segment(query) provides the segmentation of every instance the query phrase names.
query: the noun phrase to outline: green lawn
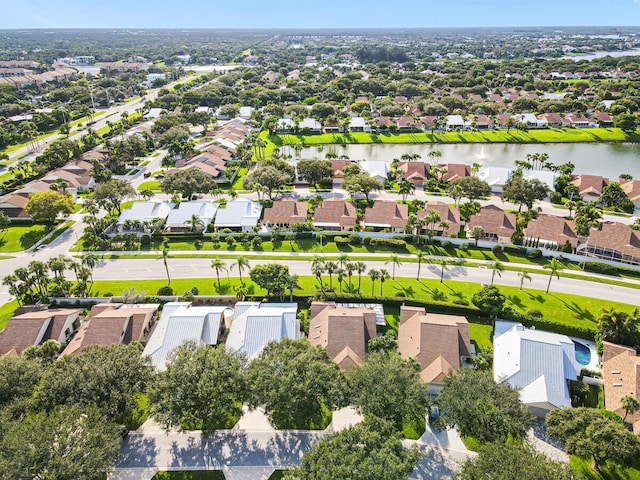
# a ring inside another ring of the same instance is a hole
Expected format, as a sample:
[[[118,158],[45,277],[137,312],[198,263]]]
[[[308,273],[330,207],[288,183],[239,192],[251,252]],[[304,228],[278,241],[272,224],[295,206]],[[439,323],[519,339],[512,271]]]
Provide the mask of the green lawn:
[[[633,468],[629,468],[613,465],[607,465],[601,469],[601,473],[596,472],[591,466],[591,462],[583,460],[573,455],[570,458],[570,463],[576,473],[584,480],[640,480],[640,470]]]
[[[160,181],[154,180],[149,180],[144,182],[142,182],[139,186],[137,191],[148,190],[146,189],[160,192]]]
[[[6,232],[0,233],[0,252],[18,252],[28,249],[44,237],[47,233],[51,231],[51,227],[37,224],[39,225],[11,225]]]
[[[487,352],[492,351],[493,346],[492,341],[493,328],[491,324],[481,323],[475,319],[469,319],[470,327],[470,338],[476,345],[477,351]]]
[[[158,472],[151,480],[225,480],[224,473],[220,470],[211,470],[209,471],[182,471],[162,472]]]
[[[247,175],[248,171],[248,169],[244,167],[240,167],[242,168],[239,168],[238,173],[232,185],[232,188],[237,191],[242,190],[243,188],[243,180],[246,175]]]

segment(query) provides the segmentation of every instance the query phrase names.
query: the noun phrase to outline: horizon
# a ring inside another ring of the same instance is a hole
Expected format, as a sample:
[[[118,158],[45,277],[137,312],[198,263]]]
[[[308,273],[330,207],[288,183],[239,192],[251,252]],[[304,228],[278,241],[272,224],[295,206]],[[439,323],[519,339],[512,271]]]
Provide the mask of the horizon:
[[[520,0],[459,0],[453,9],[449,4],[434,3],[430,0],[398,0],[391,8],[385,0],[352,1],[326,0],[319,9],[313,4],[288,0],[273,0],[269,3],[258,0],[246,0],[242,4],[230,3],[212,4],[194,0],[184,0],[177,8],[174,2],[167,0],[141,0],[135,3],[123,0],[113,0],[107,5],[78,0],[32,0],[27,3],[11,3],[4,6],[0,26],[0,30],[51,29],[173,29],[251,30],[314,29],[432,29],[483,28],[545,28],[595,27],[616,28],[640,26],[640,0],[609,0],[606,5],[598,0],[540,0],[534,4]]]

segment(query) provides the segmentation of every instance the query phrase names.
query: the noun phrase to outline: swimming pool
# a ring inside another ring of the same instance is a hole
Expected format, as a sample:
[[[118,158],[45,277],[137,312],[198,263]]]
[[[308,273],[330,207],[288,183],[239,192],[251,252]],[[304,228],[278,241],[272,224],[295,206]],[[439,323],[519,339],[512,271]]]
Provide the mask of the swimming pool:
[[[581,343],[574,341],[575,347],[575,357],[578,363],[585,366],[590,364],[591,358],[591,352],[589,348]]]

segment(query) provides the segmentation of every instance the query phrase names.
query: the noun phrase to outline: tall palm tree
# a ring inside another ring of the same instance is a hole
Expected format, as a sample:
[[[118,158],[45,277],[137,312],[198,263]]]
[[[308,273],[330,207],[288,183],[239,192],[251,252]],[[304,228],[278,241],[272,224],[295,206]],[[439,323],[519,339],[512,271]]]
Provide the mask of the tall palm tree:
[[[517,274],[520,279],[520,290],[524,289],[523,288],[523,286],[524,280],[528,280],[530,283],[532,280],[532,279],[530,275],[524,270],[523,270]]]
[[[221,286],[220,281],[220,272],[223,271],[228,271],[228,269],[226,263],[219,259],[212,260],[211,267],[212,268],[216,271],[217,280],[218,288],[219,290]]]
[[[293,274],[291,275],[287,275],[286,280],[287,285],[289,289],[290,295],[290,303],[293,303],[293,290],[295,289],[299,289],[303,288],[299,285],[298,281],[298,277],[299,278],[297,274]]]
[[[427,256],[426,252],[421,251],[417,251],[416,255],[418,262],[417,276],[416,279],[419,280],[420,278],[421,265]]]
[[[362,274],[366,272],[367,268],[366,264],[360,261],[355,263],[357,272],[358,272],[358,289],[357,287],[358,294],[360,294],[361,288],[361,282]]]
[[[326,273],[328,273],[330,282],[329,283],[329,288],[332,289],[332,276],[336,271],[339,267],[339,264],[333,261],[325,261],[324,265]]]
[[[505,269],[504,265],[501,262],[496,260],[493,264],[492,269],[492,276],[490,285],[493,285],[496,274],[501,278],[502,273]]]
[[[169,248],[168,243],[163,243],[162,247],[161,248],[161,256],[157,258],[162,259],[164,264],[168,281],[168,286],[170,286],[171,279],[170,276],[169,272],[167,259],[169,258]]]
[[[623,419],[624,423],[629,414],[633,414],[640,410],[640,402],[634,397],[630,395],[626,395],[620,398],[621,406],[625,412]]]
[[[350,262],[345,265],[345,269],[348,277],[348,283],[349,291],[352,292],[352,277],[355,271],[357,271],[357,265],[354,263]]]
[[[409,179],[403,179],[398,182],[398,193],[402,196],[402,200],[406,202],[408,195],[412,194],[415,190],[415,185]]]
[[[245,268],[248,269],[250,268],[249,262],[247,258],[243,256],[240,256],[236,258],[236,266],[238,270],[240,282],[243,286],[244,284],[242,277],[242,272]]]
[[[447,261],[447,260],[443,258],[439,262],[441,266],[441,272],[440,279],[440,283],[443,283],[444,275],[445,271],[448,270]]]
[[[343,291],[343,285],[342,285],[344,278],[345,275],[347,274],[345,269],[341,267],[337,269],[335,273],[336,273],[337,279],[339,283],[339,289],[341,295]]]
[[[337,260],[341,268],[343,268],[347,265],[346,264],[350,262],[350,259],[348,255],[344,253],[343,253],[339,255]]]
[[[191,231],[194,232],[196,231],[198,227],[204,227],[204,221],[196,214],[192,214],[190,219],[185,221],[185,224],[191,226]]]
[[[147,201],[153,197],[155,196],[155,192],[153,190],[149,189],[144,189],[139,191],[139,195],[144,199]]]
[[[563,270],[564,266],[558,259],[552,257],[543,268],[550,270],[549,280],[547,286],[546,293],[548,294],[552,277],[555,275],[559,280],[559,272]]]
[[[396,254],[392,254],[389,261],[385,262],[385,264],[393,263],[392,264],[392,279],[395,280],[395,274],[396,266],[401,266],[402,264],[400,257]]]
[[[383,287],[385,280],[389,278],[390,276],[387,270],[383,269],[380,269],[379,274],[380,272],[379,280],[380,278],[380,296],[383,296]]]
[[[322,275],[325,271],[325,264],[326,260],[325,257],[318,255],[314,255],[314,256],[311,262],[311,272],[315,275],[317,280],[321,288],[323,284],[322,281]]]
[[[479,246],[478,245],[478,240],[484,236],[486,232],[484,228],[480,226],[474,226],[471,232],[472,239],[473,237],[475,241],[475,247]]]
[[[380,278],[380,273],[378,270],[374,269],[370,269],[368,274],[371,279],[372,283],[372,296],[374,296],[374,293],[375,281]]]

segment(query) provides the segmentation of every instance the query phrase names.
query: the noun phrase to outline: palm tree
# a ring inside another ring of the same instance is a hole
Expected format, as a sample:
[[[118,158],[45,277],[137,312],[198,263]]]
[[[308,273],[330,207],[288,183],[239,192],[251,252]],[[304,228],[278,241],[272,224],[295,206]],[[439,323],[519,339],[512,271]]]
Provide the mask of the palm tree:
[[[392,264],[392,279],[395,280],[395,275],[396,265],[401,266],[402,264],[400,258],[397,254],[392,254],[389,261],[385,262],[385,264],[393,263]]]
[[[326,272],[330,275],[329,276],[330,281],[329,288],[332,289],[332,276],[336,271],[339,267],[339,264],[333,261],[325,261],[324,267]]]
[[[186,226],[187,225],[191,225],[191,232],[195,232],[198,227],[204,227],[204,223],[202,219],[196,214],[192,214],[191,218],[190,219],[185,221]]]
[[[360,294],[361,288],[361,282],[362,274],[366,272],[367,268],[366,264],[363,262],[361,262],[360,261],[355,263],[357,272],[358,272],[358,289],[357,287],[358,294]]]
[[[573,210],[577,208],[579,205],[579,203],[575,201],[571,200],[567,200],[564,205],[569,211],[569,216],[571,219]]]
[[[348,277],[348,283],[349,291],[352,292],[352,276],[357,269],[358,268],[356,264],[350,262],[345,265],[345,269]]]
[[[343,268],[347,265],[346,264],[350,262],[349,256],[347,254],[343,253],[341,254],[340,254],[337,260],[340,265],[341,268]]]
[[[226,263],[219,259],[212,260],[211,267],[212,268],[216,271],[217,280],[218,288],[219,290],[221,286],[220,281],[220,272],[223,271],[228,271],[228,269]]]
[[[238,270],[240,282],[243,286],[244,284],[242,277],[242,272],[245,268],[248,269],[250,268],[249,262],[247,258],[243,256],[240,256],[236,258],[236,266]]]
[[[339,283],[339,289],[341,295],[343,287],[342,283],[346,274],[346,270],[341,267],[337,269],[335,273],[336,273],[337,279]]]
[[[620,398],[621,406],[625,412],[623,419],[623,423],[629,414],[633,414],[640,410],[640,402],[634,397],[630,395],[626,395]]]
[[[564,266],[558,259],[554,258],[548,261],[546,265],[543,266],[544,269],[550,270],[550,274],[546,292],[548,294],[551,281],[554,274],[559,280],[559,272],[563,270]]]
[[[398,193],[402,195],[403,202],[407,200],[407,196],[411,194],[415,191],[415,185],[410,180],[406,179],[403,179],[398,182]]]
[[[480,226],[477,226],[472,228],[471,235],[473,239],[474,237],[475,243],[475,247],[479,246],[478,245],[478,240],[484,236],[486,232],[485,232],[484,228]]]
[[[167,260],[169,256],[169,248],[168,243],[164,242],[161,248],[161,256],[157,258],[162,259],[164,263],[165,268],[168,281],[168,286],[170,286],[171,279],[170,278]]]
[[[380,282],[380,296],[383,296],[383,287],[385,280],[389,278],[390,276],[388,272],[384,269],[380,269],[379,274],[381,275],[379,276]]]
[[[140,190],[139,195],[147,201],[153,197],[155,196],[155,192],[153,190],[147,189],[142,189],[144,190]]]
[[[322,281],[322,274],[326,271],[325,265],[326,259],[319,255],[314,255],[314,256],[311,262],[311,272],[316,276],[317,280],[321,288],[323,284]]]
[[[441,270],[440,283],[443,283],[444,274],[446,270],[448,270],[447,264],[447,260],[443,258],[439,262],[441,266]]]
[[[372,296],[374,296],[374,293],[375,281],[380,278],[380,273],[378,270],[374,269],[370,269],[368,274],[371,279],[372,283]]]
[[[235,290],[236,295],[236,299],[239,301],[244,301],[246,296],[248,292],[248,289],[242,285],[239,285]]]
[[[490,285],[493,285],[496,274],[501,278],[501,274],[505,269],[504,265],[499,261],[496,260],[493,265],[492,268],[492,276]]]
[[[421,265],[424,260],[427,256],[426,252],[418,251],[416,255],[416,256],[418,260],[418,266],[417,275],[416,279],[419,280],[420,278]]]
[[[286,282],[290,292],[290,303],[293,303],[293,290],[296,289],[301,289],[301,288],[298,282],[298,278],[299,278],[297,274],[293,274],[291,275],[287,275],[286,280]]]
[[[530,283],[532,280],[532,279],[530,275],[524,270],[523,270],[517,274],[520,279],[520,290],[524,289],[523,288],[523,286],[524,280],[528,280]]]

